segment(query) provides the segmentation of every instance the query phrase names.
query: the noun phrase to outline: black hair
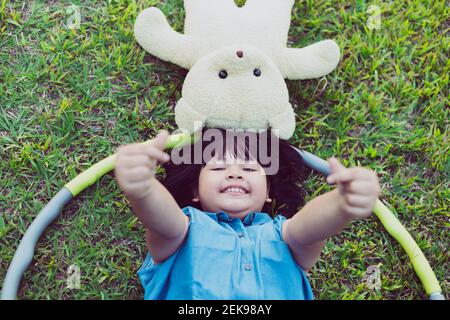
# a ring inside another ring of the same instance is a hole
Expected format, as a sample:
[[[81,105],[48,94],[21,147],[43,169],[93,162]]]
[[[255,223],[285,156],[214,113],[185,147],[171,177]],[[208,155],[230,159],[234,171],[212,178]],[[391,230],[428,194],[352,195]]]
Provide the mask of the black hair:
[[[279,159],[278,157],[279,169],[275,174],[266,175],[269,191],[269,196],[273,201],[270,203],[265,202],[262,212],[266,212],[273,217],[279,213],[288,218],[292,217],[305,203],[304,198],[305,194],[303,184],[312,171],[304,162],[300,155],[291,146],[287,140],[280,139],[274,135],[270,130],[264,132],[254,133],[258,142],[267,137],[267,142],[268,152],[272,153],[270,141],[278,143]],[[175,164],[172,159],[162,165],[165,176],[161,182],[172,195],[181,208],[189,206],[202,210],[200,203],[191,201],[194,195],[193,191],[197,189],[201,168],[207,164],[203,156],[199,164],[194,162]],[[250,150],[246,139],[244,145],[237,143],[239,140],[234,141],[232,150],[224,150],[231,145],[224,140],[230,138],[225,134],[231,130],[219,129],[214,128],[221,133],[224,138],[223,147],[221,157],[227,151],[238,157],[244,153],[246,160],[255,158],[264,169],[268,165],[261,161],[260,153]],[[201,138],[196,143],[177,149],[181,156],[188,154],[193,159],[194,150],[199,150],[203,151],[210,142],[206,142]],[[201,137],[207,129],[203,127]],[[215,156],[215,150],[210,155]],[[249,131],[244,133],[248,135]]]

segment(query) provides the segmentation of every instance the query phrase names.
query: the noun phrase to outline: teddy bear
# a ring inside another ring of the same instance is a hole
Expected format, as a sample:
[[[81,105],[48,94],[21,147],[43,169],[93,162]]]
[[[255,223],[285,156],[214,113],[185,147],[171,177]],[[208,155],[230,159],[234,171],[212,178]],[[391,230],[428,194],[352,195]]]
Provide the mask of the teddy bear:
[[[238,7],[233,0],[184,0],[185,16],[184,35],[172,29],[163,13],[156,7],[147,8],[139,14],[135,22],[134,31],[137,42],[150,54],[189,70],[182,88],[182,96],[175,106],[175,120],[178,127],[191,133],[200,129],[204,126],[226,128],[241,129],[253,131],[270,129],[281,139],[289,139],[295,131],[295,114],[289,100],[289,95],[285,79],[296,80],[318,78],[330,73],[338,64],[340,55],[339,46],[332,40],[324,40],[302,48],[288,48],[287,43],[291,17],[291,13],[295,0],[247,0],[244,6]]]

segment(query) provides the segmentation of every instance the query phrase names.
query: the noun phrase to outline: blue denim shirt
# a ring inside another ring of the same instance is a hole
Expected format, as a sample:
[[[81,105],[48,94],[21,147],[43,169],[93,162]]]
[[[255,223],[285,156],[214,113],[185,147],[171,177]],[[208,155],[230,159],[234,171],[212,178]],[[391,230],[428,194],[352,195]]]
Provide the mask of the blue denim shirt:
[[[232,218],[222,211],[217,213],[207,212],[188,206],[181,210],[190,217],[189,230],[185,240],[176,252],[161,263],[155,264],[149,253],[137,273],[145,290],[144,300],[179,299],[275,299],[299,299],[313,299],[312,290],[305,274],[301,267],[297,265],[291,254],[287,244],[282,239],[281,229],[286,217],[279,215],[273,219],[266,213],[259,212],[248,214],[244,219]]]

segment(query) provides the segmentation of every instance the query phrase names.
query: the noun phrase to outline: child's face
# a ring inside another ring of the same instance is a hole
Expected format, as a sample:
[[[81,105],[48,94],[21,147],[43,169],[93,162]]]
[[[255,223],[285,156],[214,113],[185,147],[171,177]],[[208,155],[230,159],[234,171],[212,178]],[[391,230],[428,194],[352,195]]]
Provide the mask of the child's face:
[[[224,211],[232,217],[244,218],[249,212],[260,212],[268,196],[268,192],[266,176],[264,170],[256,161],[243,163],[243,160],[237,161],[232,155],[228,153],[225,161],[214,158],[209,161],[201,170],[199,178],[199,183],[197,197],[201,204],[203,210],[210,212],[215,212]],[[230,189],[231,186],[235,186],[240,187],[240,190]]]

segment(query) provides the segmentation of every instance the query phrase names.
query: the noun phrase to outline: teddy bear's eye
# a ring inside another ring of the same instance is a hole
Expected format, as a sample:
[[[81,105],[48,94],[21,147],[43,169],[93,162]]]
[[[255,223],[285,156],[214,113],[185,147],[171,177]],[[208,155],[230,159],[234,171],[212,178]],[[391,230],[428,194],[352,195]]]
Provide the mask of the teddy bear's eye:
[[[219,77],[222,79],[228,78],[227,77],[228,75],[227,71],[223,70],[222,69],[219,73]]]
[[[261,75],[261,70],[257,68],[253,70],[255,71],[253,72],[256,77],[262,76]]]

